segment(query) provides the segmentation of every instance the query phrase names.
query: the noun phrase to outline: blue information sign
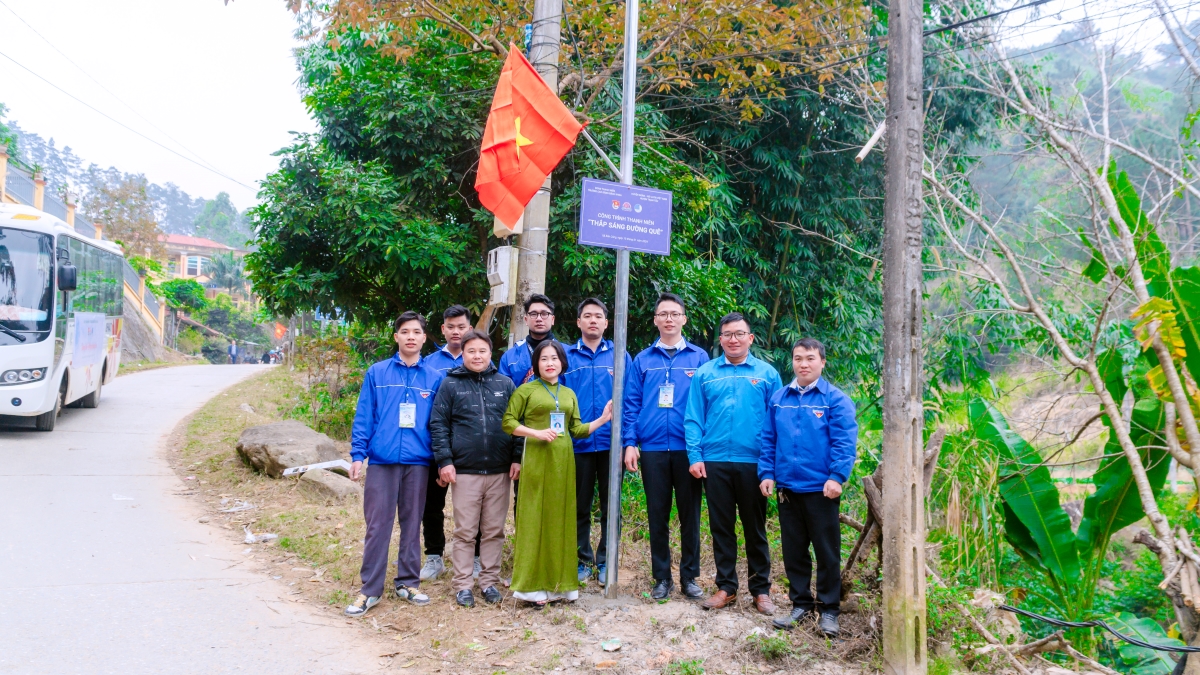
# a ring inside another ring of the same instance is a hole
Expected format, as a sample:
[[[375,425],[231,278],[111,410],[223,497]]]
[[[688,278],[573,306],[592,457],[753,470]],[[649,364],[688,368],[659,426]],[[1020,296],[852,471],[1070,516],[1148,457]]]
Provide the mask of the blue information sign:
[[[666,255],[670,254],[672,192],[588,178],[583,178],[579,243],[588,245]]]

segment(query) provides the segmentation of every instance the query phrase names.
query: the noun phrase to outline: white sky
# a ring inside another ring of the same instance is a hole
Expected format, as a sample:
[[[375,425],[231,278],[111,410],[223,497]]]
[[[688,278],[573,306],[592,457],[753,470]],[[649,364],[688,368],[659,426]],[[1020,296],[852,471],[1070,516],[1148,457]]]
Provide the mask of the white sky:
[[[289,143],[289,132],[314,130],[296,90],[297,71],[292,57],[294,21],[282,0],[235,0],[226,5],[220,0],[0,0],[0,52],[123,124],[246,185],[221,177],[164,149],[86,108],[0,55],[0,101],[9,107],[8,117],[25,129],[69,147],[85,161],[145,175],[155,183],[173,182],[193,196],[210,198],[226,190],[240,210],[253,204],[257,182],[278,165],[278,159],[270,154]],[[15,16],[13,12],[49,40],[50,46]]]
[[[289,132],[315,129],[303,108],[295,85],[297,74],[292,56],[294,20],[281,0],[183,0],[0,0],[0,52],[122,123],[239,181],[223,178],[157,146],[73,100],[0,55],[0,101],[9,106],[9,117],[26,129],[70,147],[84,160],[144,175],[156,183],[173,182],[192,195],[211,198],[219,191],[229,192],[239,209],[253,204],[256,182],[278,165],[272,153],[290,142]],[[1054,0],[1038,8],[1040,19],[1007,35],[1013,52],[1047,42],[1069,24],[1091,15],[1109,41],[1119,39],[1151,56],[1151,46],[1166,39],[1148,0]],[[1196,17],[1200,0],[1167,0],[1184,21]],[[1010,27],[1030,19],[1026,10],[1005,17]],[[13,11],[54,44],[53,48],[13,15]],[[55,47],[86,70],[86,75],[56,51]]]

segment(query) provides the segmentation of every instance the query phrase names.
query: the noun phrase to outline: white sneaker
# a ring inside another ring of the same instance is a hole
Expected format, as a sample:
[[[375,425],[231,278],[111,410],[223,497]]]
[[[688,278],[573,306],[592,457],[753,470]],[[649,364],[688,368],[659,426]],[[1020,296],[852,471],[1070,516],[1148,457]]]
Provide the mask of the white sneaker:
[[[482,570],[481,565],[481,560],[479,556],[474,557],[473,570],[473,578],[478,579],[480,575]]]
[[[431,599],[425,594],[416,589],[397,584],[395,591],[397,598],[401,600],[405,600],[419,606],[429,605]]]
[[[344,610],[344,615],[354,617],[363,615],[370,609],[379,603],[380,597],[370,597],[360,594],[355,601]]]
[[[442,555],[428,555],[419,575],[421,581],[435,580],[446,572]]]

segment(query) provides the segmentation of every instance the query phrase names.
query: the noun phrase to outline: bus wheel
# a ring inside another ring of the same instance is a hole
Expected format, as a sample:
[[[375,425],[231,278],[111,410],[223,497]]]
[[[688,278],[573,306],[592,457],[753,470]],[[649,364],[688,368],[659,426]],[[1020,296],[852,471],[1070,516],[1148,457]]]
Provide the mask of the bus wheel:
[[[81,399],[79,407],[93,409],[98,407],[100,402],[102,387],[104,377],[102,372],[101,377],[94,391]]]
[[[59,389],[57,396],[55,405],[53,409],[35,417],[35,426],[38,431],[52,431],[55,427],[56,421],[58,416],[61,412],[65,395],[66,382],[65,379]]]

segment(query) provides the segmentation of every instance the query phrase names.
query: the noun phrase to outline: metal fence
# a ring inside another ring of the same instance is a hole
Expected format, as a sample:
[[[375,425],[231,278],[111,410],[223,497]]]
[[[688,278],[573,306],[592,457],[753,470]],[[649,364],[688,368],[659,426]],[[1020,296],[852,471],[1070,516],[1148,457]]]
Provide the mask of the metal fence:
[[[153,316],[157,317],[159,310],[159,300],[153,295],[148,287],[144,291],[143,299],[147,309]]]
[[[92,221],[78,213],[76,213],[74,228],[77,233],[89,237],[94,237],[95,233],[95,227]]]
[[[67,219],[68,211],[66,204],[56,198],[49,196],[44,196],[43,211],[64,221]]]
[[[136,292],[139,287],[140,278],[137,272],[132,267],[127,260],[122,259],[124,281]]]
[[[6,191],[17,199],[20,203],[32,205],[34,200],[35,186],[34,182],[31,177],[10,163],[7,171],[6,182]]]

